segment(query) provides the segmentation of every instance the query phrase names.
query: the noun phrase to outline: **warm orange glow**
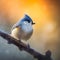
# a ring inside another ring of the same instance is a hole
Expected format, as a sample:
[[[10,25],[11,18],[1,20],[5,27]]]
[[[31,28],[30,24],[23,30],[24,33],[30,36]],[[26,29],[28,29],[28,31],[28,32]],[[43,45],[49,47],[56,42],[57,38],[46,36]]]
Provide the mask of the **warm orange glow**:
[[[1,4],[0,4],[2,7],[3,13],[4,11],[7,15],[8,14],[9,17],[14,19],[14,21],[17,20],[23,16],[25,12],[26,13],[29,14],[33,19],[34,20],[37,22],[38,19],[39,23],[41,21],[47,20],[46,17],[47,19],[49,14],[48,7],[48,6],[46,2],[45,1],[33,0],[1,0]]]

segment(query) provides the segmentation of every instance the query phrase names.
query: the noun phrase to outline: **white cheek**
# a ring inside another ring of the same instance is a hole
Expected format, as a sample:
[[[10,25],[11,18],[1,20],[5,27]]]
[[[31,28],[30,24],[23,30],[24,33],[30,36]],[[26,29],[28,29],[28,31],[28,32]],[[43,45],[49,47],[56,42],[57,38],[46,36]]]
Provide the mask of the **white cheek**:
[[[26,21],[22,24],[28,24],[28,22]]]
[[[29,23],[27,23],[23,25],[22,28],[24,31],[28,33],[32,31],[32,25]]]

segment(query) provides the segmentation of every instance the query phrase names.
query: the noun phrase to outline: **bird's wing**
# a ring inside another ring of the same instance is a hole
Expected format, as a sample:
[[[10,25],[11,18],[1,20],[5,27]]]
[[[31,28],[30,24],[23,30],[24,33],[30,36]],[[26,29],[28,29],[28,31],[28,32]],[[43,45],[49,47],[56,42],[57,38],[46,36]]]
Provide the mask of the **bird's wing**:
[[[19,21],[15,24],[14,24],[11,30],[11,31],[15,28],[21,26],[20,21]]]
[[[21,29],[20,27],[17,27],[11,31],[11,36],[13,36],[13,37],[18,39],[19,40],[21,36],[21,31],[20,33]]]

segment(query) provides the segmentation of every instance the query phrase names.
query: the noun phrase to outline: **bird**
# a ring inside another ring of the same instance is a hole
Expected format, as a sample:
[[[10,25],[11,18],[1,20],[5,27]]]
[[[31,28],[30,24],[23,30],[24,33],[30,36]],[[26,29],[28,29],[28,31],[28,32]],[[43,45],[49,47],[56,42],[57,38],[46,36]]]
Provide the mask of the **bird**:
[[[19,21],[13,25],[12,29],[11,30],[11,36],[12,36],[18,40],[23,42],[24,43],[29,46],[29,44],[25,42],[27,42],[27,40],[29,40],[33,33],[33,25],[35,24],[31,18],[31,17],[26,14],[20,19],[19,20]]]

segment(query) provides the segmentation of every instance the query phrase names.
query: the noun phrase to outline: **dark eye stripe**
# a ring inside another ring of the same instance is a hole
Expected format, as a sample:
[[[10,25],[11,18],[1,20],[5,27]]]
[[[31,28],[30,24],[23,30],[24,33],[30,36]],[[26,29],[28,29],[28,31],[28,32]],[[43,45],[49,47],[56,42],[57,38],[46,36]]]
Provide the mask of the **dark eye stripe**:
[[[29,24],[30,22],[30,20],[24,20],[27,21]]]

